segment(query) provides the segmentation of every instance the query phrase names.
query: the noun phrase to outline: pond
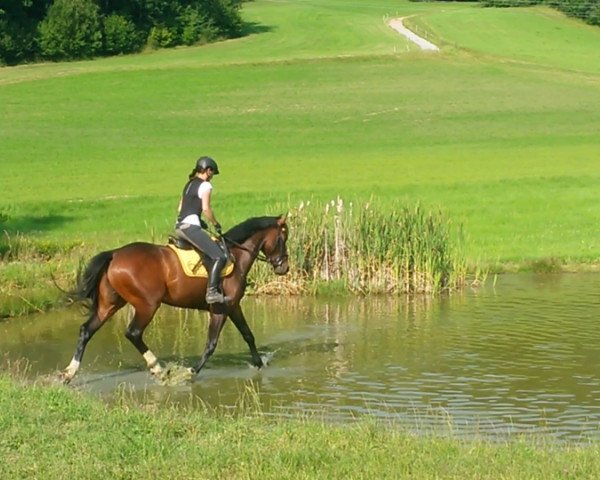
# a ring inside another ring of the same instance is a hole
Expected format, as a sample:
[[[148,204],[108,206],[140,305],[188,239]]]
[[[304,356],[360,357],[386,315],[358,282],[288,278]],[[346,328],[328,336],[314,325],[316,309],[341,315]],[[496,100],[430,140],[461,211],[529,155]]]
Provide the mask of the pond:
[[[146,371],[143,359],[123,335],[128,311],[104,326],[90,342],[81,369],[72,385],[110,399],[118,387],[150,404],[177,403],[232,408],[248,395],[269,415],[311,414],[335,422],[353,421],[365,415],[396,423],[416,432],[448,431],[455,435],[500,438],[520,433],[576,441],[600,438],[600,274],[552,275],[521,274],[497,276],[478,289],[432,298],[341,297],[337,298],[246,298],[243,303],[246,316],[256,338],[259,350],[271,357],[269,366],[260,371],[249,366],[250,352],[232,324],[226,324],[215,353],[193,382],[175,387],[159,386]],[[76,309],[0,322],[0,354],[12,359],[28,358],[32,377],[48,374],[66,366],[71,358],[83,318]],[[146,342],[162,361],[191,365],[200,357],[206,337],[207,314],[162,307],[146,334]]]

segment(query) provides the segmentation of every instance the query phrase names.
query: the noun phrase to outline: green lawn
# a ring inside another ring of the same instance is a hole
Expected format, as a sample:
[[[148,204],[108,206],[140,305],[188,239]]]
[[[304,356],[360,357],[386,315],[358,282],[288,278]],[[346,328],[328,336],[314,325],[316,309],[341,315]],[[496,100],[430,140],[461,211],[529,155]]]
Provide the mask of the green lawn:
[[[0,263],[0,316],[45,307],[57,300],[50,274],[71,272],[80,255],[139,239],[163,242],[172,225],[181,188],[197,156],[211,154],[218,160],[223,174],[215,179],[215,208],[225,228],[253,215],[276,214],[309,200],[327,200],[340,196],[359,205],[372,201],[382,209],[402,202],[442,209],[453,222],[464,224],[470,263],[506,268],[552,257],[586,268],[600,260],[600,161],[600,63],[600,31],[545,8],[485,9],[476,4],[368,0],[257,0],[243,5],[249,36],[219,44],[72,63],[34,65],[0,69],[0,231],[5,230],[0,247],[23,248],[24,254]],[[0,478],[168,477],[271,478],[598,478],[598,446],[547,445],[526,439],[512,443],[469,441],[448,437],[422,437],[367,421],[348,426],[331,426],[315,420],[279,421],[241,411],[241,417],[164,410],[144,411],[127,401],[114,409],[66,390],[19,386],[13,378],[0,376]],[[410,15],[409,23],[443,48],[439,53],[422,53],[386,25],[387,18]]]
[[[434,39],[446,46],[456,46],[475,55],[488,54],[491,61],[521,63],[531,66],[547,67],[557,74],[559,69],[596,75],[600,74],[600,64],[597,60],[598,38],[598,27],[583,24],[579,20],[567,18],[560,12],[547,8],[479,8],[471,6],[467,8],[457,9],[440,8],[435,12],[415,17],[414,21],[420,29],[434,33]]]
[[[599,211],[600,93],[600,31],[545,8],[485,9],[476,4],[325,0],[275,2],[260,0],[245,4],[243,14],[249,25],[250,36],[217,44],[75,63],[33,65],[0,69],[1,225],[12,236],[18,230],[32,237],[85,242],[102,248],[137,239],[162,240],[171,227],[180,189],[197,156],[210,153],[219,161],[223,173],[216,181],[215,205],[226,227],[251,215],[279,213],[303,200],[342,197],[362,204],[374,196],[384,204],[422,202],[427,208],[441,208],[468,233],[468,258],[481,264],[510,263],[555,256],[576,263],[595,263],[600,257],[598,237]],[[414,15],[408,21],[442,45],[442,53],[421,53],[385,24],[387,18]]]
[[[389,478],[448,479],[532,479],[597,478],[600,471],[600,458],[597,444],[557,444],[525,437],[511,441],[491,441],[484,439],[461,439],[450,433],[416,435],[396,425],[363,418],[351,425],[332,425],[315,418],[275,419],[261,413],[259,401],[250,389],[240,395],[240,408],[226,414],[135,405],[122,393],[118,406],[108,407],[97,400],[65,389],[21,385],[4,374],[0,376],[0,456],[0,477],[5,478],[131,478],[135,477],[185,479],[193,478],[278,479],[320,478],[335,479]]]

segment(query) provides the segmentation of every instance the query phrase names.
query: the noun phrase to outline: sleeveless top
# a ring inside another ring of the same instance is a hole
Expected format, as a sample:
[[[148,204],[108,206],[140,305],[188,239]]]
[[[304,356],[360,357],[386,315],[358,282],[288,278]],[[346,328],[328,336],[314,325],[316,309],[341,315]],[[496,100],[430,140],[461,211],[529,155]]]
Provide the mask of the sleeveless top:
[[[207,182],[197,177],[194,177],[187,182],[183,189],[182,196],[182,203],[180,212],[177,218],[177,223],[184,221],[191,224],[200,225],[200,216],[202,212],[202,202],[200,196],[203,191],[212,189],[210,182]]]

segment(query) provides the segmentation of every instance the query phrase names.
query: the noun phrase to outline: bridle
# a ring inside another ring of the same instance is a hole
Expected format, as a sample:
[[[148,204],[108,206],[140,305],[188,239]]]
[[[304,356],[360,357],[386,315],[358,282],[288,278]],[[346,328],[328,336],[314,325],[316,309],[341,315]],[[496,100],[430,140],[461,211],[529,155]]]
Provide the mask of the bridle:
[[[276,248],[280,249],[279,250],[279,255],[273,258],[268,257],[262,253],[261,249],[264,243],[264,240],[258,247],[258,253],[252,250],[237,242],[232,240],[224,235],[222,237],[225,241],[255,256],[256,260],[268,263],[275,269],[279,267],[288,259],[288,255],[284,253],[285,247],[283,236],[281,232],[278,233]]]
[[[265,257],[269,262],[274,269],[276,269],[282,265],[288,258],[288,254],[284,253],[285,247],[282,233],[280,231],[277,238],[276,248],[279,247],[279,255],[274,258],[269,258]]]

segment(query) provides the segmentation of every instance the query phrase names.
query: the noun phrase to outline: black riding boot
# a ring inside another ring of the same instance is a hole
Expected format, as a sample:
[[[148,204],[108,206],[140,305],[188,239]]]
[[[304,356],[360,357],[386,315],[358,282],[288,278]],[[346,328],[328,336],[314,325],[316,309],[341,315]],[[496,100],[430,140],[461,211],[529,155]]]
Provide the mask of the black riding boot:
[[[206,296],[206,301],[208,304],[221,303],[229,302],[229,298],[224,296],[218,289],[220,281],[221,271],[225,265],[227,261],[227,259],[220,258],[213,263],[211,270],[209,274],[208,282],[208,286]]]

